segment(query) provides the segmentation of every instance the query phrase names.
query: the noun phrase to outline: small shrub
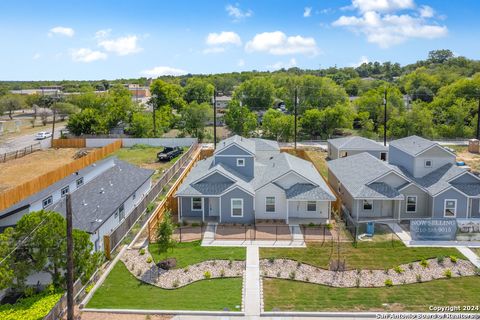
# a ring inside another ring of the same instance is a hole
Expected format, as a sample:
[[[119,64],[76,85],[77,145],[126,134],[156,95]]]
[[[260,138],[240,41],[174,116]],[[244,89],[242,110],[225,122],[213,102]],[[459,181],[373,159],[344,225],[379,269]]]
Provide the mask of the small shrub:
[[[445,257],[444,259],[444,256],[438,256],[437,259],[438,264],[443,265],[444,261]]]
[[[92,284],[88,285],[85,289],[85,293],[87,293],[87,294],[91,292],[91,291],[95,285],[93,282]]]
[[[393,281],[390,279],[386,279],[385,282],[385,286],[389,287],[393,286]]]
[[[306,277],[305,280],[307,282],[311,281],[310,280],[309,277]]]
[[[189,271],[189,267],[186,267],[184,270],[185,273],[188,273]]]
[[[45,289],[48,294],[54,294],[56,291],[56,289],[52,282],[51,284],[48,285]],[[87,290],[90,286],[90,288],[89,292],[90,291],[92,287],[93,289],[94,284],[89,285],[86,289]]]
[[[424,268],[428,268],[429,266],[429,262],[427,260],[423,259],[420,261],[420,265]]]
[[[139,250],[139,254],[142,255],[146,254],[145,253],[145,249],[143,248]]]
[[[177,278],[175,281],[174,279],[174,283],[173,281],[172,285],[175,289],[176,288],[179,286],[179,282]]]
[[[232,267],[233,263],[233,259],[229,259],[228,266],[231,267]]]
[[[361,269],[356,269],[357,275],[360,275],[361,273]]]
[[[149,213],[153,212],[153,211],[155,208],[155,203],[152,202],[147,205],[147,210],[146,208],[147,213]]]
[[[275,257],[269,257],[268,260],[270,264],[273,264],[275,261]]]
[[[450,269],[446,269],[444,272],[444,276],[448,278],[451,278],[452,276],[452,271]]]
[[[414,266],[413,265],[412,263],[409,263],[408,266],[410,270],[412,270]]]
[[[201,224],[194,222],[196,223],[192,223],[191,226],[194,227],[199,227],[200,225]]]
[[[204,274],[204,278],[206,279],[210,279],[211,277],[211,272],[209,271],[205,271]]]
[[[281,271],[277,272],[277,277],[280,278],[281,276],[281,272],[279,272]]]
[[[220,273],[220,277],[222,277],[222,279],[225,275],[225,270],[223,269],[221,269]],[[265,273],[266,275],[266,272]]]
[[[299,260],[297,263],[297,268],[299,268],[302,264]]]
[[[422,282],[422,278],[421,274],[417,274],[416,277],[416,281],[418,282]]]
[[[290,279],[294,280],[296,276],[296,275],[295,271],[291,271],[293,272],[290,272],[289,277]]]
[[[361,282],[360,278],[356,278],[356,287],[359,288],[360,286],[360,280]]]
[[[456,262],[457,264],[458,258],[456,256],[452,255],[450,257],[450,261],[455,264]]]
[[[307,225],[310,227],[314,227],[316,225],[312,222],[311,222]]]
[[[399,274],[402,274],[404,271],[405,270],[400,267],[402,266],[396,266],[394,269],[395,272]]]
[[[384,269],[384,273],[388,275],[389,274],[389,270],[390,269],[386,268]]]
[[[329,224],[326,224],[326,228],[329,230],[332,230],[333,229],[333,225],[331,223],[327,223]]]
[[[151,257],[148,257],[146,260],[146,262],[149,264],[153,262],[151,261],[153,261]]]
[[[24,291],[24,295],[28,298],[29,297],[33,297],[31,296],[35,295],[36,291],[34,287],[30,286],[26,287]]]

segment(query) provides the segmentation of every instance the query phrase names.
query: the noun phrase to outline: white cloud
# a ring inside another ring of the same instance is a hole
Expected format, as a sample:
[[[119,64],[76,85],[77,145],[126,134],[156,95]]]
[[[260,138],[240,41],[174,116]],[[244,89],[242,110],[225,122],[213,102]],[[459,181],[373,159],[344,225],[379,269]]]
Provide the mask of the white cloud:
[[[97,51],[92,50],[88,48],[81,48],[79,49],[75,49],[71,51],[71,56],[73,60],[73,61],[80,62],[85,62],[87,63],[99,60],[104,60],[107,58],[107,54],[103,52]]]
[[[306,7],[304,8],[303,17],[310,17],[312,13],[312,8],[310,7]]]
[[[241,67],[245,66],[245,61],[243,59],[239,59],[237,63],[238,68],[239,67]]]
[[[35,53],[32,57],[33,60],[37,60],[40,59],[41,55],[40,53]]]
[[[430,18],[434,17],[435,13],[434,9],[431,7],[427,5],[424,5],[419,8],[419,10],[420,16],[423,18]]]
[[[139,47],[137,42],[139,38],[135,35],[131,35],[129,36],[121,37],[114,39],[105,39],[98,41],[98,45],[104,49],[109,52],[113,52],[120,56],[124,56],[142,51],[142,48]]]
[[[229,16],[233,18],[235,22],[236,21],[239,21],[245,18],[251,17],[253,15],[253,11],[249,10],[244,11],[241,9],[240,8],[238,4],[234,4],[236,5],[227,5],[226,8],[225,8]]]
[[[369,61],[368,57],[364,56],[361,56],[358,62],[354,63],[351,64],[351,67],[358,67],[365,63],[369,63]]]
[[[56,35],[66,36],[69,37],[73,37],[75,33],[74,29],[67,27],[58,26],[50,29],[48,34],[50,37]]]
[[[365,35],[368,42],[377,44],[382,48],[387,48],[404,42],[411,38],[433,39],[445,36],[448,32],[448,28],[428,21],[426,19],[429,14],[433,15],[433,9],[425,11],[423,16],[419,17],[417,13],[405,13],[397,14],[393,11],[414,8],[416,4],[411,0],[381,0],[377,1],[357,0],[352,0],[352,7],[357,8],[359,12],[359,15],[349,16],[342,16],[333,22],[332,26],[345,27],[353,32]]]
[[[276,70],[283,69],[281,68],[288,69],[297,66],[297,63],[295,58],[291,58],[288,62],[276,62],[275,64],[267,66],[267,69],[272,70]]]
[[[170,67],[166,66],[158,66],[151,69],[141,71],[141,74],[150,77],[156,77],[170,75],[174,76],[178,76],[183,75],[188,73],[187,71],[180,69]]]
[[[95,34],[95,39],[104,39],[109,36],[112,30],[113,29],[105,29],[101,30],[98,30]]]
[[[241,38],[240,37],[237,33],[229,31],[223,31],[219,33],[209,33],[206,39],[207,46],[208,45],[216,45],[233,44],[239,46],[242,44]]]
[[[202,51],[205,54],[210,54],[221,53],[225,52],[226,49],[223,47],[210,47],[212,48],[207,48]]]
[[[311,37],[303,37],[299,35],[295,36],[288,36],[284,33],[280,31],[275,31],[273,32],[266,32],[255,35],[253,39],[246,43],[245,50],[248,52],[264,52],[276,55],[285,55],[298,54],[315,55],[319,53],[319,48],[317,47],[315,39]]]

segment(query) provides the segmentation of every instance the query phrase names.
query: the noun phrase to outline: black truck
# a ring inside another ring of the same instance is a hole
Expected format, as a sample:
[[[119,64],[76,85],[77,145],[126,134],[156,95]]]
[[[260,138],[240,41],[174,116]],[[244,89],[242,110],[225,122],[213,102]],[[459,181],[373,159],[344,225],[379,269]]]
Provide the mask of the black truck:
[[[181,147],[165,147],[163,150],[156,154],[159,161],[169,161],[181,154],[183,151]]]

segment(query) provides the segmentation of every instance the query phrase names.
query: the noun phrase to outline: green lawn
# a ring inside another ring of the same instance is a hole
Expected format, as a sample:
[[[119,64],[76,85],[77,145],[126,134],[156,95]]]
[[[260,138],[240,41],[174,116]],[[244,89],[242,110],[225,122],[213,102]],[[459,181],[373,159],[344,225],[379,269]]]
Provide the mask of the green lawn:
[[[429,312],[428,306],[457,306],[478,305],[480,297],[480,277],[466,277],[432,281],[423,283],[379,288],[336,288],[287,280],[273,279],[265,279],[263,283],[265,311],[279,310],[284,311],[292,310],[297,311],[418,311]]]
[[[128,271],[123,263],[119,262],[113,269],[103,284],[96,292],[91,300],[86,307],[91,308],[134,309],[191,310],[199,310],[220,311],[227,307],[230,311],[241,311],[237,306],[241,306],[242,292],[242,278],[234,278],[203,280],[178,289],[168,290],[149,285],[139,281]]]
[[[377,269],[392,268],[401,264],[417,261],[423,259],[454,255],[460,258],[464,258],[462,254],[457,250],[453,248],[411,248],[405,247],[401,241],[395,240],[396,241],[373,242],[366,242],[358,243],[357,249],[350,243],[342,243],[340,247],[340,260],[345,259],[347,269]],[[330,259],[337,259],[338,255],[337,246],[331,242],[323,244],[307,244],[307,248],[260,248],[260,254],[261,258],[287,258],[299,261],[324,268],[328,268]]]
[[[155,244],[149,244],[149,250],[156,262],[160,261],[166,258],[176,258],[177,262],[177,267],[182,268],[197,263],[208,260],[216,259],[219,260],[245,260],[246,254],[246,248],[238,247],[202,247],[200,241],[195,241],[191,242],[177,243],[177,245],[166,253],[158,254],[158,246]]]
[[[46,316],[61,297],[63,293],[46,294],[48,293],[42,293],[30,297],[21,299],[14,304],[13,305],[9,304],[0,305],[0,319],[5,320],[15,320],[19,319],[28,320],[35,320],[42,319]]]

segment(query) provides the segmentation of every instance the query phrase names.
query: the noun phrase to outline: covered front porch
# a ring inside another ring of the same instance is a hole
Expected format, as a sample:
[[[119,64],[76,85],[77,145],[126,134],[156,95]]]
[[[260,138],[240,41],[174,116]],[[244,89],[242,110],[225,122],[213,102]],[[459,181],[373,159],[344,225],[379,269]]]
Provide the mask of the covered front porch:
[[[331,215],[331,201],[320,201],[313,199],[297,200],[293,200],[287,199],[287,214],[286,223],[290,225],[324,224],[330,223]]]
[[[362,199],[356,199],[354,209],[350,214],[353,220],[359,223],[373,222],[382,221],[395,221],[399,220],[400,215],[401,211],[402,198],[392,199],[364,198]]]

